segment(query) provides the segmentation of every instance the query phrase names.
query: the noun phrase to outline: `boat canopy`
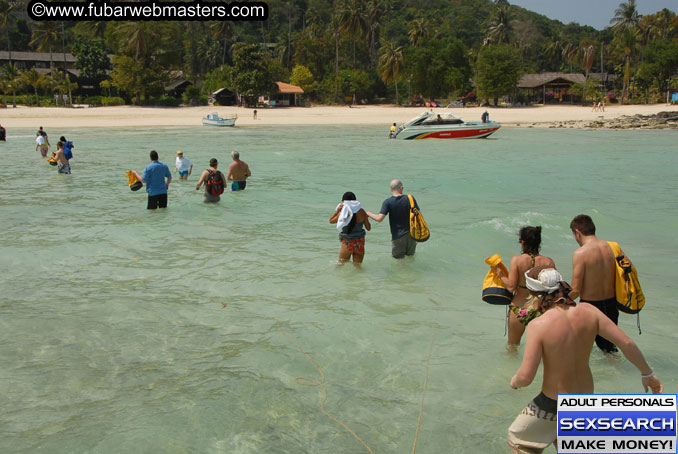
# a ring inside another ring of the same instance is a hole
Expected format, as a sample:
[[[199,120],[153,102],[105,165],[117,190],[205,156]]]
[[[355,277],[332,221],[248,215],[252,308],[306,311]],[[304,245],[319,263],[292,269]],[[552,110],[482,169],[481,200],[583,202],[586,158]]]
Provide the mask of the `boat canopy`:
[[[424,113],[414,118],[407,123],[407,126],[424,125],[451,124],[461,124],[464,122],[460,117],[449,112],[442,112],[438,113],[434,112],[424,112]]]

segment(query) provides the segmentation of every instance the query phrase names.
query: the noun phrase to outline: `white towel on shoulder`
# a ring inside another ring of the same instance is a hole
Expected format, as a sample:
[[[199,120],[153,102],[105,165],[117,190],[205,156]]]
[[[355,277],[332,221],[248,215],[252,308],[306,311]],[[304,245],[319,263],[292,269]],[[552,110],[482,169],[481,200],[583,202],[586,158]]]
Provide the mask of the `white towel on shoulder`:
[[[349,224],[354,214],[356,214],[361,208],[360,202],[353,200],[342,201],[343,206],[339,215],[337,222],[337,229],[340,231]],[[341,204],[337,205],[337,209],[338,208]]]

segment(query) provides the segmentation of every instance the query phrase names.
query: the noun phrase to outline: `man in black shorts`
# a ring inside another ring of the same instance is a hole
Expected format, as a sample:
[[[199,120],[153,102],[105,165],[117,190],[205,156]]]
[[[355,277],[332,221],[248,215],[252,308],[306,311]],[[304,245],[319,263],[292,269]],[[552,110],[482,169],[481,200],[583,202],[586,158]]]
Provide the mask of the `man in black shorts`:
[[[150,154],[151,163],[145,169],[142,176],[143,183],[145,183],[148,196],[148,209],[167,208],[167,192],[172,178],[170,170],[166,164],[158,162],[158,154],[154,149]]]
[[[375,213],[368,211],[366,215],[377,222],[382,222],[386,215],[390,214],[389,218],[389,222],[392,238],[392,256],[397,259],[414,255],[417,243],[410,235],[410,205],[409,198],[403,194],[403,186],[401,180],[395,179],[390,182],[390,189],[392,196],[384,201],[379,213]],[[419,208],[416,201],[413,196],[414,203],[417,208]]]

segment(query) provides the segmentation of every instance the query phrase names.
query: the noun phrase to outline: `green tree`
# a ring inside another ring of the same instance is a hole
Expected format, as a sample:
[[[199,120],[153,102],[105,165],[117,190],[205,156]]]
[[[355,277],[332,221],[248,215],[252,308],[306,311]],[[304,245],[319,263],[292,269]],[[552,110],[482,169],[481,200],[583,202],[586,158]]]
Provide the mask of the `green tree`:
[[[13,97],[13,107],[16,108],[16,92],[17,88],[21,85],[21,77],[20,73],[15,64],[10,62],[5,65],[1,68],[3,77],[7,80],[8,88],[12,91]]]
[[[88,39],[78,38],[72,46],[72,53],[77,59],[75,65],[81,72],[82,77],[96,80],[98,82],[106,78],[106,71],[111,70],[111,63],[106,51],[105,45],[103,39]]]
[[[234,86],[240,94],[250,98],[262,95],[275,93],[277,89],[274,79],[270,71],[270,56],[260,50],[257,46],[241,43],[235,43],[232,49],[234,63],[233,70],[233,80]]]
[[[678,42],[669,39],[654,41],[649,44],[644,53],[644,61],[640,66],[639,71],[655,82],[658,88],[662,91],[668,90],[668,83],[672,75],[678,73]]]
[[[302,65],[296,65],[293,69],[290,79],[290,83],[298,86],[302,88],[306,94],[312,91],[312,86],[314,82],[314,78],[313,75],[309,69]]]
[[[412,21],[409,24],[410,29],[408,34],[410,43],[411,43],[412,47],[418,47],[428,38],[430,25],[424,18],[420,18]]]
[[[366,35],[367,29],[367,23],[365,13],[363,0],[343,0],[337,12],[339,28],[341,32],[345,33],[352,37],[353,51],[353,65],[355,68],[356,60],[356,41]]]
[[[476,69],[475,80],[479,96],[484,99],[493,99],[494,105],[498,105],[498,98],[505,95],[511,95],[514,93],[518,83],[520,72],[520,56],[518,50],[508,45],[485,46],[479,54],[476,64]]]
[[[396,102],[400,106],[400,99],[398,89],[398,78],[400,77],[403,67],[403,52],[402,47],[396,46],[393,42],[385,41],[379,51],[380,55],[378,67],[378,75],[385,84],[393,82],[395,86]]]
[[[8,50],[8,54],[9,64],[12,61],[11,56],[11,50],[9,30],[9,22],[12,16],[11,15],[14,9],[14,5],[9,2],[5,0],[0,0],[0,27],[5,28]]]
[[[640,20],[640,16],[637,10],[636,4],[636,0],[629,0],[626,2],[621,3],[615,11],[615,15],[610,22],[613,26],[615,33],[619,33],[627,29],[635,29],[638,25]]]
[[[39,51],[43,52],[47,50],[50,54],[50,68],[53,68],[53,54],[52,50],[54,45],[58,44],[59,32],[59,27],[57,23],[52,21],[41,21],[33,30],[30,45],[37,49]]]
[[[492,44],[508,44],[513,43],[515,34],[512,23],[513,21],[513,16],[511,10],[511,6],[507,4],[500,4],[496,7],[490,22],[487,32],[487,37]]]
[[[47,77],[41,74],[34,69],[26,70],[20,72],[21,82],[25,85],[29,87],[33,88],[36,99],[36,104],[39,108],[40,104],[40,100],[39,98],[38,89],[43,87],[49,83]]]

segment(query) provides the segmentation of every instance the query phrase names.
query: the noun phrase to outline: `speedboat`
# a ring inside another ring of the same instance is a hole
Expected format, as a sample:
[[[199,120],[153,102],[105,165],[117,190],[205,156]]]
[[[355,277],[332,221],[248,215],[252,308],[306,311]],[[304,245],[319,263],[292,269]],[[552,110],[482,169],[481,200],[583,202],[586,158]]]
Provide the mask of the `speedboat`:
[[[427,111],[399,127],[390,137],[407,140],[432,138],[443,139],[480,138],[486,138],[500,128],[501,124],[494,122],[464,122],[460,117],[448,112],[435,112]]]
[[[206,116],[202,120],[203,125],[216,126],[229,126],[233,127],[237,118],[237,113],[236,115],[232,115],[228,117],[219,117],[218,113],[214,112],[216,113],[211,113]]]

